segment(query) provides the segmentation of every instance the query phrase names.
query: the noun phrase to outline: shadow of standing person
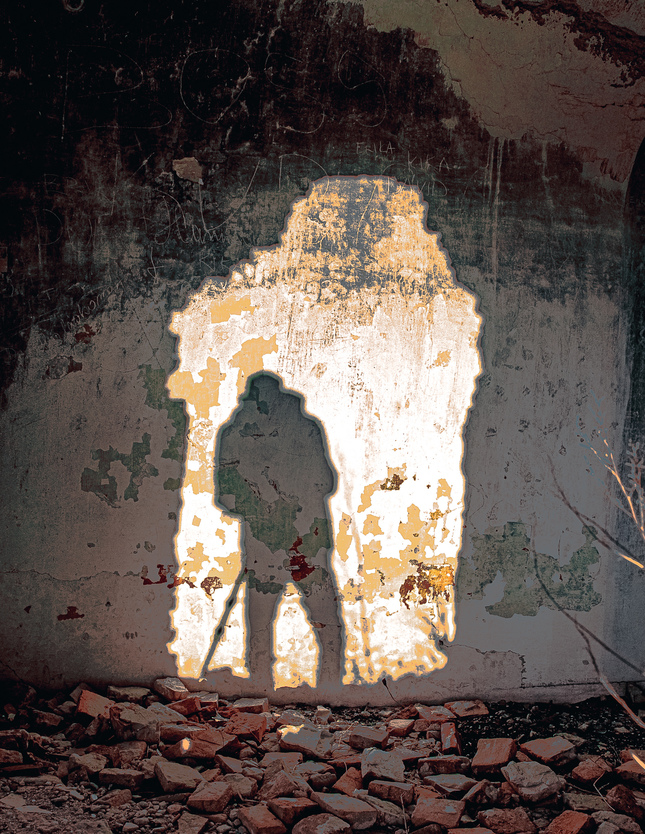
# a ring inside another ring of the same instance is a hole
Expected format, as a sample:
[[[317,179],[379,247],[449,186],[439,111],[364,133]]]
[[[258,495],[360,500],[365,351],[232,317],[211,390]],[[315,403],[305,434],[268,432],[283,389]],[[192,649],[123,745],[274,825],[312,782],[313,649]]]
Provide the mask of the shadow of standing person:
[[[238,407],[220,433],[215,479],[217,502],[243,520],[243,570],[247,585],[247,603],[248,665],[255,688],[262,691],[274,688],[272,669],[276,654],[274,642],[276,611],[287,582],[293,582],[300,592],[302,606],[319,641],[318,687],[338,686],[341,680],[342,638],[338,602],[330,559],[332,544],[327,498],[335,489],[336,477],[329,461],[323,431],[316,421],[304,413],[302,397],[282,389],[279,378],[263,373],[252,377]]]

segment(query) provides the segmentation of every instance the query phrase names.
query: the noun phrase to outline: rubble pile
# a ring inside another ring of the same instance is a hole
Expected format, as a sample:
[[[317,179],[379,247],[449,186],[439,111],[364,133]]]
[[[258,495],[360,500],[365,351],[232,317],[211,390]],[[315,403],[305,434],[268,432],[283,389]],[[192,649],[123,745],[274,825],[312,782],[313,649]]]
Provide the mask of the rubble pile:
[[[266,698],[225,701],[212,692],[190,692],[179,679],[155,680],[152,690],[136,686],[109,686],[104,696],[81,683],[73,691],[45,699],[25,685],[14,699],[0,707],[0,830],[12,834],[27,832],[135,833],[224,834],[340,834],[349,830],[406,834],[456,834],[457,830],[480,834],[615,834],[640,834],[645,818],[645,750],[624,747],[617,761],[605,744],[603,753],[585,751],[588,739],[567,731],[546,736],[529,729],[531,712],[522,720],[522,732],[504,737],[483,734],[490,708],[478,700],[354,710],[271,706]]]

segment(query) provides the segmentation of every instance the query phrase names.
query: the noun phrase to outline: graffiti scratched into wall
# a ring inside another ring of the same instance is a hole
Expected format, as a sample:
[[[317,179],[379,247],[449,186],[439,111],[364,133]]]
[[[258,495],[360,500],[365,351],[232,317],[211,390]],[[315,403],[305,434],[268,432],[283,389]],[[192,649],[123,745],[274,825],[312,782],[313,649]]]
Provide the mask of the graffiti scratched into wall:
[[[425,227],[425,206],[417,190],[384,177],[331,177],[314,183],[306,197],[294,203],[278,247],[254,250],[225,280],[209,278],[185,308],[173,316],[171,329],[179,338],[179,365],[167,383],[171,397],[184,400],[190,425],[176,551],[178,565],[173,650],[180,675],[202,677],[210,670],[229,667],[237,676],[263,673],[250,650],[263,629],[270,630],[271,682],[275,687],[325,682],[372,683],[384,675],[425,674],[446,664],[439,642],[455,635],[454,580],[460,546],[465,485],[462,469],[463,431],[481,368],[478,340],[481,323],[474,296],[458,284],[437,236]]]

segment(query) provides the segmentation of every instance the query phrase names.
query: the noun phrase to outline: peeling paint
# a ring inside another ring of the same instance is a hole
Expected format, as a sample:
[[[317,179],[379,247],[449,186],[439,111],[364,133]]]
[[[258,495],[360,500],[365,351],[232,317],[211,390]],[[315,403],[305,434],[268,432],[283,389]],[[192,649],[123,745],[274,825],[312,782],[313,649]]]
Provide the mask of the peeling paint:
[[[183,461],[183,456],[187,423],[183,403],[170,399],[166,387],[167,374],[160,368],[154,368],[149,365],[142,365],[140,369],[140,377],[143,381],[146,391],[146,398],[145,403],[148,407],[160,410],[165,410],[171,423],[175,430],[166,447],[161,454],[162,458],[167,458],[179,461]],[[164,489],[179,489],[179,483],[174,487],[174,479],[168,479],[164,485]]]
[[[138,501],[138,492],[145,478],[158,476],[159,471],[146,460],[151,453],[150,445],[151,437],[150,433],[144,433],[141,442],[134,442],[130,454],[121,453],[110,446],[108,450],[98,449],[92,451],[91,456],[93,460],[98,461],[98,469],[84,468],[81,477],[81,489],[86,492],[92,492],[111,506],[117,509],[119,499],[117,481],[114,475],[109,474],[112,463],[118,462],[122,464],[130,474],[130,481],[123,494],[123,500],[129,500]]]
[[[486,588],[500,575],[504,583],[503,598],[485,608],[491,614],[506,618],[519,614],[526,616],[536,616],[541,606],[555,610],[556,606],[551,597],[565,610],[588,611],[602,602],[602,596],[593,587],[594,578],[589,569],[600,561],[599,552],[594,545],[595,533],[591,527],[582,527],[585,544],[575,551],[568,562],[563,564],[553,556],[534,552],[525,524],[518,521],[489,529],[482,535],[473,535],[473,551],[471,559],[462,559],[457,576],[457,595],[460,600],[483,599]]]

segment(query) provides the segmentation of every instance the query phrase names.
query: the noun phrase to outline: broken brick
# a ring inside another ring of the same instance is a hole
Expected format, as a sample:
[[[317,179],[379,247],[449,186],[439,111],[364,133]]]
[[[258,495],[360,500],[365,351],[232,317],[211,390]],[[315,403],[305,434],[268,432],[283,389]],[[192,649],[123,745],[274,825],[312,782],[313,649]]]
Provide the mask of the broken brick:
[[[467,773],[471,765],[470,759],[464,756],[450,755],[441,755],[439,756],[419,759],[418,764],[419,776],[424,776],[436,774]]]
[[[428,706],[420,704],[415,705],[419,719],[425,719],[430,724],[440,724],[446,722],[454,722],[456,715],[451,710],[441,706]]]
[[[168,677],[155,680],[153,684],[153,689],[168,701],[179,701],[189,697],[190,692],[179,678]]]
[[[461,754],[461,744],[458,732],[455,724],[451,722],[445,722],[441,724],[440,736],[442,753],[446,754],[450,753]]]
[[[77,706],[76,713],[79,715],[85,715],[94,718],[102,717],[106,719],[109,715],[109,709],[114,705],[113,701],[95,693],[87,688],[81,691]]]
[[[477,744],[477,750],[471,764],[472,770],[475,775],[480,775],[493,774],[499,772],[502,766],[506,765],[514,757],[517,747],[516,742],[510,738],[494,738],[492,739],[480,738]]]
[[[363,801],[354,797],[329,793],[312,792],[311,798],[324,810],[348,822],[354,830],[360,830],[372,827],[376,823],[377,813],[370,805]]]
[[[255,714],[268,713],[269,711],[269,703],[267,698],[253,699],[255,698],[240,698],[231,705],[232,710],[245,713]]]
[[[447,702],[443,705],[461,719],[473,716],[484,716],[489,714],[489,710],[481,700],[476,699],[474,700],[464,700]]]
[[[401,757],[397,755],[393,752],[380,750],[375,748],[368,748],[363,750],[361,758],[361,773],[364,780],[381,779],[399,782],[404,781],[404,765]]]
[[[362,776],[360,771],[356,768],[350,767],[338,780],[332,787],[336,791],[338,791],[348,796],[352,796],[354,791],[362,788]]]
[[[584,813],[571,810],[565,810],[550,823],[546,830],[546,834],[586,834],[593,826],[593,821],[590,816]]]
[[[286,834],[287,829],[280,819],[271,812],[266,805],[262,804],[250,807],[241,807],[238,812],[238,817],[251,834]]]
[[[346,834],[351,831],[350,825],[336,816],[326,813],[306,817],[295,824],[291,834]]]
[[[519,807],[512,809],[508,809],[496,808],[480,811],[477,816],[478,821],[484,826],[490,829],[496,834],[536,834],[537,830],[536,825],[532,822],[524,808]]]
[[[219,813],[224,810],[229,803],[233,798],[233,791],[228,783],[221,781],[209,782],[205,781],[198,785],[194,792],[190,795],[187,802],[188,807],[203,813]]]
[[[465,810],[465,802],[461,800],[455,800],[436,798],[420,798],[412,814],[411,820],[414,828],[418,828],[433,823],[447,828],[457,827]]]
[[[348,742],[350,746],[361,751],[371,747],[383,747],[387,742],[389,735],[387,728],[380,728],[364,727],[360,726],[353,729],[349,735]]]
[[[174,793],[189,790],[193,790],[204,780],[199,772],[191,767],[174,762],[160,761],[155,764],[154,771],[165,793]]]
[[[559,767],[574,761],[576,757],[576,749],[574,744],[570,741],[560,736],[555,736],[550,738],[540,739],[536,739],[520,744],[520,750],[543,764]]]
[[[397,737],[405,737],[409,735],[415,723],[415,719],[391,719],[387,725],[390,736]]]
[[[191,696],[169,703],[169,708],[185,716],[194,715],[201,707],[201,703],[199,698],[195,696]]]
[[[132,769],[109,768],[105,768],[98,773],[98,779],[101,784],[115,785],[119,787],[134,789],[139,788],[144,779],[144,774],[140,771]]]
[[[319,807],[316,803],[309,799],[304,797],[282,797],[269,800],[267,804],[272,813],[280,819],[285,825],[290,826],[306,815],[314,813]]]
[[[267,730],[267,720],[265,715],[242,712],[233,715],[224,727],[224,731],[229,734],[243,738],[252,738],[260,744]]]
[[[436,774],[422,778],[424,783],[433,788],[441,795],[447,797],[457,797],[467,792],[477,784],[475,780],[462,774]]]
[[[414,785],[406,782],[399,782],[380,780],[372,780],[369,785],[368,790],[370,794],[384,800],[400,805],[408,805],[412,803],[414,799]]]

